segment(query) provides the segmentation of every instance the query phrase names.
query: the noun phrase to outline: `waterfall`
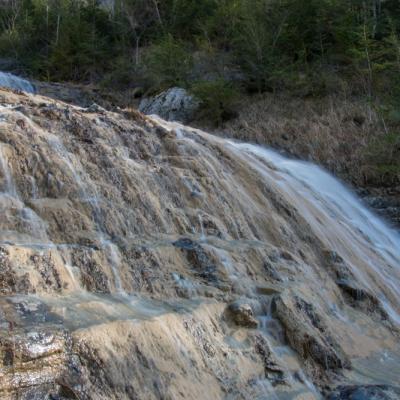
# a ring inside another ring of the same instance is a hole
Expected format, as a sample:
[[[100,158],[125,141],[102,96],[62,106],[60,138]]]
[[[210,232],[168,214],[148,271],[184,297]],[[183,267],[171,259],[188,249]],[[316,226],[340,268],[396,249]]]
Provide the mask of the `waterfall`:
[[[97,189],[84,169],[81,164],[65,147],[61,139],[54,135],[50,135],[48,142],[51,147],[61,159],[73,177],[78,187],[80,197],[82,202],[88,203],[92,211],[92,219],[96,228],[96,235],[103,250],[107,253],[107,258],[113,275],[115,288],[118,294],[125,294],[122,286],[122,282],[120,274],[121,258],[119,252],[119,248],[111,241],[107,239],[101,210],[99,203],[99,197],[97,193]],[[76,163],[78,168],[74,167]]]
[[[273,316],[272,309],[273,296],[265,296],[266,305],[265,314],[256,316],[259,322],[259,328],[268,341],[275,358],[280,361],[281,364],[286,366],[285,374],[292,384],[300,388],[304,393],[308,393],[313,398],[320,400],[322,398],[320,393],[309,379],[307,378],[302,370],[302,366],[299,362],[294,351],[289,347],[285,341],[284,329],[278,320]],[[266,379],[259,382],[270,391],[271,389],[271,385]],[[286,360],[290,360],[290,362],[285,362]]]
[[[0,118],[1,137],[0,150],[0,326],[9,328],[18,350],[50,346],[49,355],[22,358],[0,370],[10,384],[0,383],[0,389],[15,393],[25,387],[35,394],[48,392],[41,382],[59,382],[52,369],[45,381],[32,380],[33,375],[42,379],[43,366],[59,361],[73,394],[89,393],[93,400],[108,392],[113,399],[130,397],[212,398],[275,399],[304,398],[313,399],[328,398],[336,385],[397,385],[399,350],[396,322],[400,323],[400,235],[364,205],[343,183],[312,163],[290,159],[263,147],[214,136],[176,123],[115,112],[87,110],[36,96],[29,96],[3,91],[4,103]],[[7,331],[0,339],[0,352],[8,352]],[[74,381],[76,375],[89,377],[87,381]],[[372,360],[379,360],[377,371],[372,371]],[[21,380],[15,381],[14,371],[20,371]],[[70,338],[80,344],[70,349]],[[69,352],[74,351],[72,362],[68,362]],[[66,343],[57,339],[59,330]]]
[[[320,167],[312,163],[288,158],[281,155],[277,152],[258,145],[243,143],[227,139],[219,138],[197,129],[189,129],[176,122],[167,122],[152,115],[154,120],[168,130],[175,132],[177,139],[201,150],[203,146],[196,141],[196,136],[227,150],[237,162],[242,161],[259,175],[264,185],[281,194],[282,198],[295,209],[303,221],[304,232],[309,232],[319,240],[324,248],[338,254],[350,268],[356,282],[379,299],[388,315],[398,324],[400,324],[400,306],[398,300],[400,296],[400,234],[388,225],[365,206],[344,184]],[[232,179],[232,184],[237,183]]]
[[[4,182],[3,185],[3,190],[0,194],[9,198],[12,204],[18,205],[20,221],[26,222],[29,231],[30,237],[39,242],[31,244],[40,244],[49,243],[46,231],[46,223],[30,208],[25,206],[24,202],[20,197],[10,169],[8,165],[8,161],[2,146],[0,144],[0,172],[2,173]]]
[[[316,165],[308,162],[289,159],[271,150],[255,145],[233,142],[229,141],[229,145],[251,156],[252,167],[257,169],[270,180],[274,179],[296,205],[300,209],[304,212],[313,228],[317,226],[320,234],[326,237],[331,234],[331,230],[318,221],[311,208],[318,209],[330,223],[339,219],[342,226],[346,231],[351,231],[356,239],[355,231],[361,233],[361,240],[365,245],[368,240],[388,262],[400,262],[400,236],[395,230],[390,228],[378,217],[369,210],[337,179]],[[333,237],[337,239],[338,233],[334,232]],[[328,239],[332,242],[332,237]]]
[[[30,93],[35,93],[36,91],[34,86],[27,80],[16,76],[10,73],[0,71],[0,87],[4,87],[12,89],[19,90]]]
[[[228,141],[226,145],[237,151],[238,156],[245,159],[265,180],[266,184],[275,186],[280,193],[294,206],[305,221],[308,227],[321,241],[328,248],[339,254],[351,267],[352,271],[358,282],[374,293],[382,302],[386,311],[396,322],[400,324],[400,310],[397,302],[400,297],[400,235],[369,210],[357,197],[337,179],[319,167],[312,163],[285,158],[276,152],[259,146]],[[376,273],[382,281],[383,285],[377,286],[373,278]]]
[[[17,197],[17,191],[9,168],[7,162],[2,146],[0,146],[0,169],[3,175],[4,183],[4,187],[3,191],[4,193],[8,193],[11,197]]]

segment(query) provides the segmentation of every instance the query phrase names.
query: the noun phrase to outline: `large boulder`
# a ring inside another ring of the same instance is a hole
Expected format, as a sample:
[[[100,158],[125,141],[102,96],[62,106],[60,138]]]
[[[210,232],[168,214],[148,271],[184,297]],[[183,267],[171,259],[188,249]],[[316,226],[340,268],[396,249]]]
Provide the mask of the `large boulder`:
[[[400,398],[400,388],[396,388],[391,386],[385,385],[368,385],[360,386],[355,385],[351,386],[343,386],[339,387],[333,392],[328,396],[328,400],[396,400]]]
[[[144,98],[139,105],[139,110],[145,114],[150,115],[155,114],[166,120],[171,121],[188,122],[192,120],[196,111],[198,110],[199,105],[199,101],[184,89],[176,87],[174,87],[165,91],[154,97]]]

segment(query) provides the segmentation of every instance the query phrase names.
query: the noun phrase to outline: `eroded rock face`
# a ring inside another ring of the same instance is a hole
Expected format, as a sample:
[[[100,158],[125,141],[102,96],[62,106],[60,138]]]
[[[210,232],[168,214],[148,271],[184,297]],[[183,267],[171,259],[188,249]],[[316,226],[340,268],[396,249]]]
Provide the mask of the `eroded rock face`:
[[[195,113],[199,107],[199,101],[196,99],[183,88],[174,87],[167,90],[152,98],[146,98],[142,100],[139,106],[140,111],[148,115],[155,114],[168,121],[190,122],[193,118]]]
[[[380,360],[379,371],[395,369],[390,358],[399,353],[398,343],[399,285],[399,239],[344,190],[344,201],[335,180],[308,164],[292,164],[255,146],[233,143],[181,125],[147,117],[133,111],[110,112],[98,107],[80,108],[39,96],[0,91],[0,328],[0,398],[123,399],[193,399],[318,398],[320,390],[357,383],[382,384],[381,377],[369,372],[360,377],[353,364],[372,356]],[[331,188],[338,189],[337,197],[332,197]],[[396,385],[394,377],[386,385]]]
[[[312,304],[305,301],[297,296],[289,299],[282,296],[277,299],[276,304],[276,310],[277,316],[285,328],[287,338],[292,347],[298,351],[306,361],[312,359],[321,369],[328,370],[334,370],[348,368],[350,365],[349,361],[340,345],[329,334],[329,330],[327,325],[324,321],[324,317],[320,314]]]
[[[335,390],[335,392],[329,395],[328,398],[330,400],[394,400],[400,398],[400,389],[386,385],[366,385],[364,386],[355,386],[341,387]]]

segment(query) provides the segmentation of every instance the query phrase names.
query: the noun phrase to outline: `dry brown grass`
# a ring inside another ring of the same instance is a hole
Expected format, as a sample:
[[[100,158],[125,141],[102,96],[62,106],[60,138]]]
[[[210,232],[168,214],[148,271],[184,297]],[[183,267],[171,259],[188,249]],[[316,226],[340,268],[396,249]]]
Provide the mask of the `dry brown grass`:
[[[372,140],[385,132],[382,122],[376,112],[368,105],[357,99],[340,99],[332,97],[328,97],[321,99],[302,99],[268,94],[253,98],[246,98],[242,100],[238,117],[226,123],[222,128],[223,135],[246,141],[250,141],[280,149],[296,157],[314,161],[324,166],[335,174],[356,185],[364,185],[372,181],[377,181],[376,172],[367,160],[368,149]]]
[[[145,115],[139,111],[135,108],[131,108],[131,107],[123,110],[123,113],[126,118],[142,124],[150,121],[150,119]]]

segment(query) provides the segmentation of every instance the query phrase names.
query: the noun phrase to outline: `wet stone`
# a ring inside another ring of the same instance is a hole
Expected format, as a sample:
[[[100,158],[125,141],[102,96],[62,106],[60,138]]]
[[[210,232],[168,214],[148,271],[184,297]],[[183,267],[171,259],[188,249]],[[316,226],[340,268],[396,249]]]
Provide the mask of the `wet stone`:
[[[217,273],[217,269],[213,261],[202,246],[189,238],[182,238],[172,243],[174,247],[181,249],[184,253],[188,262],[189,266],[194,269],[196,275],[203,280],[216,286],[221,289],[226,286],[226,283],[219,280],[216,274]]]
[[[267,260],[265,260],[263,264],[263,268],[265,272],[270,279],[274,281],[282,281],[282,278],[278,272],[277,269],[273,263],[273,261]]]
[[[238,300],[228,305],[228,310],[233,320],[237,325],[242,326],[248,328],[258,328],[258,322],[254,315],[253,311],[250,305],[243,300]]]
[[[291,160],[260,146],[224,140],[200,131],[130,111],[109,112],[95,105],[85,110],[38,96],[26,98],[0,90],[0,167],[1,238],[0,261],[0,399],[5,391],[20,399],[206,399],[311,399],[314,386],[328,389],[352,383],[345,377],[359,370],[355,360],[367,351],[389,346],[371,370],[371,380],[396,385],[395,359],[399,339],[377,313],[380,307],[391,315],[399,310],[399,241],[387,228],[374,229],[367,210],[339,182],[314,165]],[[389,393],[385,388],[338,387],[336,399],[363,399]],[[343,371],[351,361],[355,371]],[[22,106],[23,116],[11,106]]]
[[[181,249],[188,250],[194,250],[198,245],[197,243],[189,238],[181,238],[174,242],[173,241],[173,246],[174,246]]]
[[[282,289],[281,287],[274,285],[266,285],[262,286],[257,286],[256,290],[257,294],[269,296],[275,295],[281,293]]]
[[[260,355],[263,363],[266,377],[271,377],[275,380],[280,381],[283,379],[284,371],[284,366],[280,365],[278,361],[272,352],[270,346],[268,342],[262,334],[256,334],[254,338],[255,345],[255,349],[256,353]]]
[[[332,393],[327,396],[327,400],[398,400],[400,397],[400,388],[393,387],[388,385],[373,385],[357,386],[353,386],[339,387]]]

